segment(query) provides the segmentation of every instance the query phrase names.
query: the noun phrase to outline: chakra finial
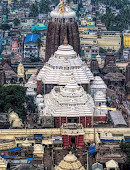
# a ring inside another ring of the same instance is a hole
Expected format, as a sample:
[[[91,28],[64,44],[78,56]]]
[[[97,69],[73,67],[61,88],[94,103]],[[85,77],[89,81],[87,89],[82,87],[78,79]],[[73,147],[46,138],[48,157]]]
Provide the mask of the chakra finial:
[[[64,45],[68,45],[68,41],[66,35],[63,43]]]

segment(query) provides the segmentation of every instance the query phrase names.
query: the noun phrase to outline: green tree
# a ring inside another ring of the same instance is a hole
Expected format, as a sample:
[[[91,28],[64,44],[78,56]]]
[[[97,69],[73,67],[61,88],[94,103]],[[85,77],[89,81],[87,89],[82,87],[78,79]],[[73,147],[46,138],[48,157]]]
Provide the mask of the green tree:
[[[50,0],[41,0],[39,5],[40,9],[40,13],[46,14],[51,10],[50,6],[51,4]]]
[[[20,24],[20,20],[17,18],[16,17],[13,21],[14,25],[17,26]]]
[[[38,3],[36,2],[34,3],[30,6],[30,12],[29,16],[32,17],[36,17],[40,14],[39,13]]]
[[[3,9],[3,13],[4,15],[8,15],[9,11],[9,9],[7,7]]]
[[[7,24],[1,24],[0,27],[0,29],[5,30],[9,30],[10,28],[11,27]]]
[[[8,112],[8,111],[10,108],[16,112],[21,117],[19,118],[25,119],[26,113],[27,113],[26,109],[24,105],[26,101],[25,96],[25,88],[17,85],[12,85],[8,86],[0,86],[0,112]]]

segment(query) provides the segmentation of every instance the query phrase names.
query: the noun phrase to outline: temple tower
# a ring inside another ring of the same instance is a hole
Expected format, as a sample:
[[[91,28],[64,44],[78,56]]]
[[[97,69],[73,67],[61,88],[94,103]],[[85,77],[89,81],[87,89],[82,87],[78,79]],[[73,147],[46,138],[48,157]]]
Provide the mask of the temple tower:
[[[77,23],[75,19],[76,17],[76,13],[66,4],[65,0],[60,0],[60,2],[56,8],[50,13],[51,19],[48,25],[48,29],[46,41],[46,48],[45,61],[46,63],[49,59],[51,57],[61,44],[63,44],[64,38],[67,37],[68,42],[74,49],[77,53],[78,54],[80,54],[80,41],[78,27]]]
[[[24,67],[22,63],[21,62],[18,66],[17,71],[17,81],[21,83],[24,81]]]

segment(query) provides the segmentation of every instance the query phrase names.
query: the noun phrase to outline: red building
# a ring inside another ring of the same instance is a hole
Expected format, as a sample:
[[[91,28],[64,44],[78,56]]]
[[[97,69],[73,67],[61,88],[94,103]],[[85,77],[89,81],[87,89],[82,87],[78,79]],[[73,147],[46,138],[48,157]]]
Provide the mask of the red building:
[[[62,127],[62,133],[63,147],[70,147],[74,145],[78,148],[83,147],[84,145],[84,133],[83,129],[82,124],[77,124],[72,123],[68,124],[63,124]]]

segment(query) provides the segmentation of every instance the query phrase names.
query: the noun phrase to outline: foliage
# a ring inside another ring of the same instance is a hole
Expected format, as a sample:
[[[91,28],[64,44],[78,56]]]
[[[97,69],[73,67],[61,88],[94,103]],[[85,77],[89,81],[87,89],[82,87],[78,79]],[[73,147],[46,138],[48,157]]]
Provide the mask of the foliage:
[[[10,28],[11,27],[7,24],[1,24],[0,27],[0,29],[5,30],[9,30]]]
[[[17,18],[16,17],[13,21],[14,25],[17,26],[20,24],[20,20]]]
[[[105,49],[100,47],[99,49],[99,53],[106,53],[108,51]]]
[[[36,2],[34,3],[30,6],[30,12],[29,16],[32,17],[36,17],[40,14],[39,13],[38,3]]]
[[[99,2],[111,7],[117,7],[115,8],[120,9],[124,7],[125,6],[130,4],[129,0],[113,0],[115,1],[111,0],[92,0],[92,3],[97,5]]]
[[[50,7],[51,3],[50,0],[41,0],[39,5],[40,9],[40,13],[46,14],[51,10]]]
[[[24,87],[23,87],[16,85],[12,85],[8,86],[0,86],[0,112],[8,112],[8,111],[10,108],[16,112],[20,117],[20,118],[24,119],[26,115],[26,109],[24,105],[25,103],[25,91]]]
[[[3,15],[8,15],[9,11],[9,10],[6,6],[3,10]]]
[[[101,19],[103,23],[105,23],[106,26],[108,30],[117,31],[124,31],[122,30],[127,29],[130,23],[130,7],[127,7],[123,9],[119,12],[121,13],[116,16],[112,13],[110,9],[107,10],[105,15],[102,16]]]

